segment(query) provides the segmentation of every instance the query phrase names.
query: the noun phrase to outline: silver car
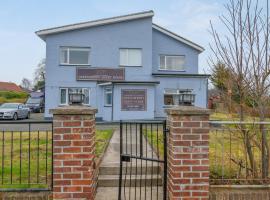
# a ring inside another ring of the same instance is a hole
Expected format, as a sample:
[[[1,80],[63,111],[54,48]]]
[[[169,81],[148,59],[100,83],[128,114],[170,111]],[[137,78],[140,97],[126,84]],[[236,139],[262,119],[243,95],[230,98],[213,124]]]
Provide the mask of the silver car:
[[[18,103],[5,103],[0,106],[0,119],[11,119],[15,120],[20,119],[28,119],[30,116],[30,109],[25,106],[24,104]]]

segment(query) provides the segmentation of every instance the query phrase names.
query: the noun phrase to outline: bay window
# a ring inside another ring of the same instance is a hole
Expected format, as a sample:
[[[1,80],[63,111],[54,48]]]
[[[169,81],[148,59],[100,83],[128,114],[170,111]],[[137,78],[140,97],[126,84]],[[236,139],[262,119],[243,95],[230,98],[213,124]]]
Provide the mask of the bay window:
[[[175,56],[169,55],[161,55],[160,58],[160,70],[168,70],[177,71],[181,71],[185,70],[184,63],[185,65],[185,56],[181,55],[173,55]]]
[[[90,48],[84,47],[61,47],[60,50],[60,64],[65,65],[89,65],[89,62]]]

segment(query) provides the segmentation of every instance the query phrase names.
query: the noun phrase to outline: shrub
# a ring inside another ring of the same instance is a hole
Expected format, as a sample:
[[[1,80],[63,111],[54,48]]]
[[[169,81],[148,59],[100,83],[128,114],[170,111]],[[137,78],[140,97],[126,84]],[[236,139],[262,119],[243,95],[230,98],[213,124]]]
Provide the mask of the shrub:
[[[0,91],[0,104],[4,103],[13,102],[19,103],[23,103],[25,102],[29,95],[27,93],[23,92],[19,92],[5,91]]]

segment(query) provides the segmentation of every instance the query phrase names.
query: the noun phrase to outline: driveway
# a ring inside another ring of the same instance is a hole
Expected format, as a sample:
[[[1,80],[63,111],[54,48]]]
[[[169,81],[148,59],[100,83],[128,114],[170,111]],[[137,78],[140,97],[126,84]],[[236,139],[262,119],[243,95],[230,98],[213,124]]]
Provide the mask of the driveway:
[[[42,121],[44,121],[46,122],[46,120],[44,120],[43,113],[31,113],[30,118],[31,119],[20,119],[16,121],[6,120],[0,120],[0,132],[3,131],[29,131],[29,127],[31,131],[35,131],[39,130],[41,131],[52,130],[52,125],[51,123],[42,123]],[[30,127],[29,124],[30,121],[35,123],[31,123]],[[41,121],[41,123],[37,123],[37,121]]]

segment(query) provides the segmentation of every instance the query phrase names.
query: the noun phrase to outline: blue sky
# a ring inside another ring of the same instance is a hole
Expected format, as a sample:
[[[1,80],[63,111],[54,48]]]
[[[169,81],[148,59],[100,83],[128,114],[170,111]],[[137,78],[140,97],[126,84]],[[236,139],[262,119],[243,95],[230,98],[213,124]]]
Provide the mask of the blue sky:
[[[154,10],[155,14],[153,21],[205,47],[206,51],[200,55],[200,72],[204,73],[208,71],[207,60],[209,53],[209,43],[211,39],[209,32],[209,21],[212,20],[220,30],[222,29],[217,18],[224,10],[224,4],[226,0],[136,0],[42,0],[9,0],[0,2],[0,81],[10,81],[20,83],[23,77],[33,79],[34,70],[39,61],[45,57],[45,43],[35,35],[35,31],[46,28],[73,23],[126,14],[148,10]]]

